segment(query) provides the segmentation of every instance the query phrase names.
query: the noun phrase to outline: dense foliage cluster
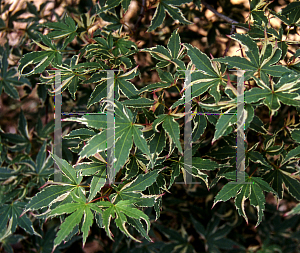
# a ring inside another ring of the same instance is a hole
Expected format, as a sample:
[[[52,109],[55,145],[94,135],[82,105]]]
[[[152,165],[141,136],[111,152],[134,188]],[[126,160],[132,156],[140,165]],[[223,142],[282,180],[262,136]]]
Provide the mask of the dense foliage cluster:
[[[4,251],[13,252],[11,245],[21,245],[22,249],[38,252],[62,252],[79,243],[85,251],[85,245],[97,240],[101,252],[243,252],[299,252],[300,184],[299,180],[300,140],[299,116],[300,108],[300,51],[297,40],[300,23],[300,1],[288,3],[278,11],[281,3],[255,0],[249,2],[248,19],[237,20],[233,10],[237,7],[240,12],[245,6],[215,1],[211,4],[198,0],[162,0],[158,1],[102,0],[98,2],[86,1],[66,6],[62,14],[54,12],[62,2],[56,2],[52,13],[45,15],[46,2],[38,8],[28,1],[25,8],[12,12],[9,4],[1,5],[1,12],[6,17],[0,20],[1,33],[7,36],[19,29],[18,47],[5,43],[1,48],[0,90],[2,102],[20,114],[15,133],[5,127],[4,114],[0,130],[0,190],[0,242]],[[237,76],[241,69],[244,75],[245,182],[231,183],[236,181]],[[48,114],[53,113],[54,96],[57,92],[54,83],[59,73],[61,80],[60,90],[63,95],[62,111],[75,114],[63,116],[62,157],[58,157],[53,151],[54,120],[49,121]],[[192,146],[191,166],[186,166],[184,159],[184,139],[186,91],[185,83],[189,72],[191,80],[192,134],[189,139]],[[114,137],[107,128],[107,89],[109,82],[108,73],[114,71]],[[107,184],[108,175],[107,156],[112,146],[114,151],[115,183]],[[35,95],[39,98],[40,107],[33,117],[28,108],[19,109]],[[193,41],[204,38],[217,49],[212,56],[212,47],[204,49]],[[54,180],[54,162],[62,172],[61,183]],[[224,38],[227,43],[222,55],[216,37]],[[212,10],[218,18],[211,22],[204,14],[206,10]],[[186,173],[193,175],[193,184],[183,185]],[[208,27],[205,37],[187,27],[191,26],[199,30]],[[233,44],[241,48],[232,55],[226,56]],[[15,22],[26,23],[26,29],[16,28]],[[222,6],[225,16],[215,11],[218,6]],[[137,4],[136,14],[131,14],[133,4]],[[280,23],[279,28],[274,26],[273,19]],[[243,236],[257,238],[249,242]],[[77,112],[86,112],[81,117]]]

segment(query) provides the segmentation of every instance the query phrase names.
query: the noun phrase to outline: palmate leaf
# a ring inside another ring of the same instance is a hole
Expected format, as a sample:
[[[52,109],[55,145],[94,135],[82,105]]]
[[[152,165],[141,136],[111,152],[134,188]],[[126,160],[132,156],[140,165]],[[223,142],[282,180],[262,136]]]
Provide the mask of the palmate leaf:
[[[263,179],[271,185],[273,189],[277,192],[279,200],[283,198],[284,189],[283,185],[284,185],[288,192],[295,198],[299,201],[300,201],[300,182],[295,178],[294,178],[292,174],[286,171],[285,171],[283,167],[282,169],[275,169],[267,172],[263,177]]]
[[[115,218],[115,222],[118,228],[128,237],[135,241],[140,242],[142,242],[132,236],[128,231],[126,227],[127,220],[127,216],[128,217],[132,218],[138,221],[142,219],[146,222],[147,226],[146,233],[140,233],[143,235],[147,235],[149,231],[150,227],[150,221],[148,216],[143,212],[138,209],[132,205],[132,201],[128,200],[122,200],[115,204],[114,204],[110,202],[103,202],[105,201],[95,203],[98,207],[107,208],[103,213],[102,217],[103,219],[103,224],[104,224],[107,235],[112,239],[112,234],[109,228],[110,227],[110,223],[112,218]],[[148,236],[144,237],[149,240]],[[137,228],[136,224],[135,227]]]
[[[180,23],[185,24],[190,24],[192,23],[187,20],[186,20],[182,13],[180,9],[174,6],[179,6],[182,4],[190,2],[189,0],[183,1],[162,0],[161,0],[158,5],[155,12],[150,25],[147,31],[150,32],[154,30],[162,24],[165,18],[165,12],[167,12],[174,20],[178,20]]]
[[[23,112],[22,110],[19,116],[18,129],[18,133],[19,131],[20,135],[16,134],[8,133],[4,133],[0,132],[0,134],[4,140],[8,140],[6,141],[13,144],[16,144],[11,147],[9,147],[10,150],[15,151],[20,151],[24,149],[26,153],[29,153],[31,149],[31,144],[28,131],[28,125],[25,117]]]
[[[85,162],[77,164],[75,168],[77,173],[78,173],[83,176],[88,176],[93,175],[100,171],[101,171],[106,168],[106,164],[105,163],[93,162]]]
[[[255,103],[263,99],[263,103],[271,110],[272,115],[279,110],[280,106],[280,102],[287,105],[296,106],[300,106],[300,98],[299,94],[294,91],[300,90],[299,83],[299,77],[292,75],[282,76],[278,83],[274,85],[274,90],[268,87],[268,85],[261,80],[254,78],[258,86],[259,86],[263,89],[257,88],[253,88],[245,92],[245,103]],[[293,81],[285,84],[281,79],[286,80],[287,77],[291,78]]]
[[[155,102],[155,100],[151,100],[143,97],[141,97],[137,99],[131,99],[123,101],[122,100],[122,104],[128,107],[140,108],[143,107],[148,107],[152,106]]]
[[[92,211],[99,213],[103,212],[98,206],[93,203],[87,202],[84,195],[80,194],[81,196],[76,195],[75,193],[71,193],[72,199],[76,202],[71,203],[67,203],[59,206],[51,210],[51,211],[48,215],[48,217],[54,216],[58,216],[64,214],[69,214],[61,225],[56,237],[54,241],[54,250],[60,243],[64,241],[73,230],[76,227],[82,222],[81,229],[82,234],[83,232],[83,246],[84,246],[91,226],[92,226],[94,219],[94,215]]]
[[[84,50],[87,54],[86,58],[90,59],[96,56],[100,61],[97,62],[103,66],[102,70],[103,69],[110,69],[110,67],[103,62],[109,63],[116,67],[123,65],[125,69],[133,67],[135,60],[130,56],[137,52],[137,46],[134,42],[130,41],[128,37],[117,37],[113,36],[111,32],[109,33],[101,33],[102,37],[96,37],[93,39],[97,42],[93,44],[88,44]],[[117,28],[118,29],[123,25],[117,20],[117,26],[121,26]]]
[[[197,70],[198,70],[206,75],[210,76],[214,78],[219,78],[219,76],[214,69],[214,68],[211,61],[210,60],[207,56],[207,55],[202,52],[197,48],[192,46],[192,45],[185,43],[184,45],[187,49],[188,50],[187,53],[192,62],[195,66]]]
[[[181,173],[186,173],[185,169],[191,175],[195,177],[200,178],[205,184],[208,188],[208,178],[207,174],[203,173],[202,170],[214,170],[223,166],[209,159],[203,159],[199,157],[192,157],[191,166],[187,164],[185,165],[183,156],[177,161],[179,162],[173,162],[171,166],[173,170],[172,171],[169,189],[179,175],[181,170],[183,172]]]
[[[245,49],[247,57],[251,60],[250,61],[245,58],[237,56],[227,56],[222,58],[214,59],[216,61],[224,63],[242,70],[247,70],[249,71],[248,75],[253,77],[255,73],[259,73],[258,74],[264,83],[268,83],[268,75],[276,77],[280,77],[285,74],[289,74],[293,72],[286,67],[281,65],[274,65],[281,59],[282,53],[281,49],[271,44],[264,44],[262,51],[260,53],[256,44],[247,34],[235,34],[230,37],[242,44]]]
[[[93,130],[85,128],[79,128],[81,129],[77,129],[73,130],[68,134],[63,137],[65,139],[74,139],[78,138],[84,140],[89,139],[96,134]]]
[[[235,205],[238,211],[239,215],[243,216],[248,224],[248,219],[245,210],[245,202],[248,198],[250,200],[250,204],[257,209],[258,221],[257,219],[256,227],[261,223],[265,206],[266,201],[264,196],[263,191],[270,192],[276,195],[278,194],[261,178],[257,177],[249,177],[246,173],[245,180],[246,183],[228,183],[225,185],[223,187],[215,197],[213,206],[221,201],[226,201],[232,198],[235,198]],[[235,177],[235,172],[231,174]]]
[[[292,26],[298,26],[300,25],[299,21],[300,17],[300,7],[299,2],[295,1],[296,2],[292,2],[289,4],[279,12],[272,11],[271,13],[281,20],[282,21],[287,25]]]
[[[184,54],[183,55],[183,50],[181,50],[181,41],[180,37],[178,33],[178,29],[176,29],[172,34],[168,42],[167,47],[167,48],[163,46],[159,45],[155,47],[142,49],[141,51],[145,52],[149,52],[153,57],[160,61],[156,66],[158,68],[162,68],[167,66],[171,64],[171,63],[175,65],[177,69],[185,70],[186,68],[184,63],[181,59],[183,58]],[[163,72],[158,70],[158,73],[162,81],[165,82],[170,83],[171,79],[173,79],[172,76],[164,73]],[[178,49],[178,51],[174,51]]]
[[[57,64],[62,64],[62,56],[60,51],[58,51],[56,46],[51,43],[50,39],[46,36],[39,33],[41,40],[47,46],[43,46],[41,43],[35,42],[38,46],[45,50],[46,51],[41,51],[28,53],[23,56],[20,61],[20,66],[19,64],[18,69],[19,73],[25,76],[42,73],[46,68],[47,67],[53,62]],[[35,64],[36,65],[33,70],[27,73],[23,73],[25,68],[31,64]]]
[[[220,249],[231,250],[237,249],[244,250],[246,249],[241,245],[237,243],[230,239],[224,237],[232,230],[232,227],[227,224],[220,226],[220,221],[221,221],[217,216],[213,216],[210,220],[206,227],[206,228],[197,220],[192,216],[191,215],[191,219],[194,227],[198,234],[200,235],[202,239],[205,239],[205,243],[207,248],[208,248],[208,252],[220,252],[219,248]]]
[[[2,57],[0,65],[1,66],[0,71],[0,96],[3,90],[11,97],[15,99],[19,99],[19,95],[17,89],[13,86],[29,85],[27,86],[31,87],[31,85],[28,79],[23,77],[18,78],[16,75],[17,73],[16,68],[12,68],[8,69],[7,53],[4,50]]]
[[[51,29],[53,30],[51,32],[47,34],[48,37],[52,39],[57,39],[65,37],[71,37],[73,33],[74,34],[76,35],[76,31],[77,29],[76,25],[74,21],[71,17],[67,16],[66,16],[63,21],[65,22],[47,22],[40,25]]]
[[[261,164],[262,165],[269,168],[269,169],[273,169],[273,167],[267,162],[265,157],[260,153],[257,151],[255,151],[251,150],[246,153],[246,164],[250,163],[249,162],[248,160],[250,159],[252,162]]]
[[[53,91],[49,91],[49,93],[54,95],[59,89],[61,93],[62,92],[66,89],[68,88],[70,94],[75,101],[75,94],[77,90],[77,87],[80,82],[80,81],[85,80],[84,75],[87,71],[84,70],[86,69],[78,68],[73,68],[77,65],[79,58],[78,56],[73,56],[70,62],[69,66],[65,64],[60,65],[53,63],[52,64],[53,66],[56,70],[55,71],[51,70],[47,70],[48,76],[46,77],[43,76],[40,78],[43,84],[51,84],[54,82],[57,75],[57,70],[59,70],[59,74],[61,79],[61,84],[58,88]]]
[[[139,94],[144,92],[147,91],[153,91],[151,90],[159,91],[165,88],[167,88],[173,86],[176,81],[176,80],[170,72],[167,72],[160,69],[156,69],[161,80],[161,82],[150,84],[149,84],[141,89],[139,90]],[[179,35],[178,38],[179,40]],[[149,102],[148,105],[150,102],[149,100]],[[147,105],[147,102],[146,103]]]
[[[134,142],[137,147],[145,154],[150,158],[152,164],[152,159],[148,145],[143,135],[139,125],[134,125],[128,117],[133,117],[128,115],[125,109],[122,105],[117,103],[123,110],[119,112],[124,118],[122,119],[118,117],[115,118],[115,146],[114,150],[115,158],[114,167],[116,174],[125,163],[128,158],[131,149]],[[95,155],[96,153],[104,151],[108,149],[107,143],[112,143],[114,136],[107,136],[107,130],[104,130],[90,138],[87,143],[79,153],[81,159],[85,157],[89,157]],[[77,119],[73,118],[69,119],[71,121],[75,121],[83,123],[88,126],[98,129],[102,129],[107,128],[107,123],[106,115],[102,114],[97,115],[87,115]],[[116,108],[116,114],[119,114],[118,110]]]
[[[33,226],[32,222],[30,220],[27,215],[22,215],[22,211],[25,205],[25,203],[16,201],[8,205],[6,204],[5,204],[0,207],[0,214],[2,218],[1,222],[0,223],[0,233],[1,233],[7,228],[6,225],[9,220],[12,220],[11,227],[10,226],[11,233],[14,233],[17,227],[18,226],[22,228],[28,233],[32,235],[34,234],[40,236],[34,229]]]
[[[214,97],[216,103],[220,102],[221,96],[220,89],[220,85],[226,86],[226,82],[223,79],[223,75],[219,65],[213,65],[212,61],[207,57],[208,56],[199,50],[199,49],[188,44],[183,44],[187,49],[187,53],[192,62],[196,66],[196,71],[191,72],[191,99],[192,99],[201,95],[208,90],[210,94]],[[180,105],[185,103],[185,95],[175,102],[171,107],[172,109]]]
[[[138,71],[137,67],[136,67],[131,70],[125,73],[121,73],[114,77],[114,83],[115,99],[119,99],[119,91],[120,91],[128,98],[138,98],[138,91],[134,85],[130,82],[127,80],[130,80],[134,78],[134,77],[138,75]],[[91,94],[88,103],[87,107],[89,108],[92,105],[99,102],[105,98],[107,97],[107,74],[104,72],[99,75],[97,72],[95,75],[95,82],[100,82],[95,88],[94,90]],[[92,83],[94,78],[93,75],[89,80],[85,81],[88,83]]]

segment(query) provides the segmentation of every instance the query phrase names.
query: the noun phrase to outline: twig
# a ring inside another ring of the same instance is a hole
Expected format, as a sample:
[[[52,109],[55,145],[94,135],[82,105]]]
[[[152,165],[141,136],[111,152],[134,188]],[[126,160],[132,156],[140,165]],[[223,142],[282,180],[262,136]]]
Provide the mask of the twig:
[[[134,33],[137,29],[138,25],[143,17],[144,17],[144,13],[146,4],[146,0],[142,0],[142,3],[139,16],[137,21],[134,27]]]
[[[201,2],[205,7],[211,11],[220,18],[231,24],[238,24],[238,22],[220,13],[216,10],[210,5],[204,1],[202,0]]]

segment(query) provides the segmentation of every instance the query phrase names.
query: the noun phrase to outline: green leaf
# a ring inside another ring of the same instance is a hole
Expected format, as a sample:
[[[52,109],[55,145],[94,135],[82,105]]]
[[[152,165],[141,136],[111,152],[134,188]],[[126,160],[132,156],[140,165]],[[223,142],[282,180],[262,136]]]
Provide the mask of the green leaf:
[[[248,150],[247,155],[251,161],[255,163],[259,163],[269,168],[269,169],[273,169],[273,168],[265,159],[262,154],[256,151],[249,151]]]
[[[255,65],[253,66],[259,67],[259,52],[257,44],[251,39],[249,35],[245,34],[239,34],[237,33],[231,36],[231,38],[232,38],[242,44],[243,44],[247,55],[252,63]]]
[[[50,40],[45,36],[41,34],[39,34],[40,37],[45,44],[45,42],[51,47],[46,47],[36,42],[36,43],[46,51],[31,52],[26,54],[21,58],[19,67],[18,68],[19,73],[25,76],[29,76],[29,75],[42,73],[48,65],[49,66],[53,61],[57,64],[61,64],[62,58],[61,53],[57,50],[55,46],[51,44]],[[31,64],[37,64],[33,70],[25,74],[23,72],[25,68],[26,67],[30,65]]]
[[[120,169],[125,163],[128,158],[130,150],[131,150],[133,144],[132,135],[132,130],[127,128],[127,131],[124,131],[124,132],[120,139],[116,142],[115,147],[115,158],[116,160],[114,164],[115,173],[119,173],[118,172]]]
[[[127,11],[130,4],[131,0],[122,0],[121,4],[123,9],[124,9],[125,13]]]
[[[237,118],[235,114],[230,115],[228,114],[223,114],[219,117],[218,121],[216,125],[216,130],[214,134],[214,139],[213,137],[212,143],[213,143],[218,139],[224,135],[226,130],[232,125],[237,122]]]
[[[133,126],[132,129],[133,139],[136,146],[145,154],[150,158],[151,162],[152,164],[153,162],[151,158],[150,151],[146,141],[141,130],[136,126]]]
[[[136,108],[147,107],[154,106],[152,105],[156,102],[154,100],[146,99],[148,98],[140,97],[142,98],[135,99],[131,99],[123,101],[122,100],[122,104],[128,107],[132,107]]]
[[[156,161],[159,155],[163,150],[166,145],[166,141],[165,132],[163,129],[158,133],[157,132],[153,135],[155,136],[150,140],[149,144],[151,156],[153,161]]]
[[[78,173],[83,176],[88,176],[96,174],[98,171],[102,171],[105,167],[106,169],[106,164],[94,162],[85,162],[77,164],[75,168],[77,173]]]
[[[300,203],[298,203],[291,211],[287,212],[284,216],[288,216],[298,214],[300,213]]]
[[[202,135],[204,132],[207,126],[207,122],[205,116],[203,115],[198,115],[198,114],[194,117],[193,122],[194,120],[194,125],[192,138],[193,142],[197,141]]]
[[[100,133],[93,136],[84,147],[79,154],[81,159],[85,157],[87,157],[87,158],[97,153],[105,150],[110,147],[107,147],[107,131],[105,130],[101,132]],[[113,138],[113,136],[108,137],[111,138]]]
[[[170,189],[173,184],[175,180],[180,174],[181,168],[180,163],[176,162],[175,162],[171,164],[172,171],[170,180],[170,184],[168,189]]]
[[[139,175],[136,179],[130,182],[123,186],[120,192],[124,193],[127,192],[140,192],[144,191],[144,190],[155,182],[159,172],[159,170],[154,170],[150,172],[147,172],[149,173]]]
[[[174,143],[178,149],[181,154],[183,152],[182,149],[180,141],[180,130],[178,122],[176,122],[173,116],[167,115],[164,120],[162,125],[164,129]]]
[[[296,159],[299,157],[300,151],[300,146],[297,147],[289,151],[282,162],[281,162],[280,166],[281,166],[287,162],[293,159],[293,158]]]
[[[138,76],[138,66],[133,69],[123,74],[116,77],[115,82],[115,83],[125,96],[130,99],[130,98],[134,98],[137,96],[138,92],[138,91],[134,85],[130,82],[126,80],[128,80],[133,79],[137,74]]]
[[[262,220],[263,213],[264,209],[265,201],[265,197],[262,190],[261,189],[257,184],[253,184],[252,186],[251,184],[251,193],[249,198],[250,200],[250,204],[256,208],[258,212],[258,220],[256,226],[257,227],[260,223]]]
[[[226,56],[226,57],[215,59],[213,60],[223,63],[225,63],[233,67],[235,67],[244,70],[257,70],[257,67],[252,63],[245,58],[244,58],[237,56]]]
[[[98,2],[97,7],[98,7],[97,9],[97,13],[98,15],[109,10],[118,6],[122,1],[123,0],[109,0],[111,1],[106,1],[105,5],[103,6],[101,6]]]
[[[192,163],[193,167],[197,168],[199,170],[214,170],[221,167],[221,165],[216,162],[209,159],[203,159],[199,157],[192,157]]]
[[[60,228],[54,241],[54,248],[55,248],[71,233],[76,225],[80,225],[79,224],[82,218],[84,210],[80,209],[79,209],[67,217],[63,223],[61,224]]]
[[[162,5],[163,4],[159,4],[156,9],[156,10],[152,19],[149,27],[147,31],[148,32],[150,32],[154,30],[162,24],[165,18],[165,11]]]
[[[181,43],[180,38],[178,33],[178,29],[174,30],[168,42],[167,46],[173,58],[177,58],[181,47],[180,44]],[[165,72],[168,73],[170,72]],[[162,81],[164,81],[163,79]]]
[[[79,128],[81,129],[76,129],[72,131],[68,134],[63,137],[65,139],[73,139],[78,138],[84,140],[90,139],[90,138],[96,134],[95,131],[94,131],[90,129],[84,128]]]
[[[125,225],[126,225],[127,220],[126,216],[139,220],[142,219],[146,222],[147,226],[147,235],[150,227],[150,224],[149,217],[146,215],[141,211],[133,206],[129,200],[122,200],[115,204],[115,205],[111,203],[107,202],[97,202],[96,204],[100,207],[108,207],[103,213],[103,223],[108,236],[111,238],[112,234],[109,228],[110,226],[111,218],[115,218],[115,222],[118,228],[128,237],[129,237],[135,241],[140,242],[140,241],[133,237],[128,231]]]
[[[52,210],[48,216],[49,217],[54,216],[58,216],[64,214],[68,214],[72,213],[76,210],[81,207],[81,203],[76,202],[74,203],[68,203],[61,205],[58,206]]]
[[[75,33],[77,29],[76,25],[74,21],[71,17],[67,16],[66,16],[64,20],[64,22],[47,22],[42,24],[42,26],[49,28],[53,30],[51,32],[47,34],[47,38],[48,37],[52,39],[57,39],[65,37],[69,37],[72,33]]]
[[[83,233],[83,248],[87,239],[90,228],[93,224],[94,220],[94,216],[90,209],[87,206],[84,211],[83,222],[81,230]]]
[[[102,167],[101,167],[97,174],[94,175],[91,182],[90,186],[90,190],[88,198],[88,202],[92,201],[93,199],[96,195],[102,188],[105,185],[106,181],[106,167],[104,166]]]
[[[32,222],[30,220],[27,215],[21,214],[24,207],[24,203],[16,201],[8,205],[2,205],[0,209],[0,213],[3,218],[1,223],[0,224],[0,232],[1,232],[5,231],[8,220],[12,223],[8,225],[12,227],[8,227],[13,234],[15,231],[17,226],[21,227],[22,228],[28,233],[32,235],[34,234],[40,236],[34,229],[33,226]]]
[[[8,69],[7,53],[5,52],[4,51],[0,64],[0,95],[1,93],[3,88],[6,93],[11,97],[15,99],[19,99],[19,95],[18,92],[14,86],[20,86],[25,84],[31,87],[31,85],[28,79],[23,77],[19,77],[19,79],[16,75],[17,73],[16,68],[12,68]]]
[[[289,130],[291,134],[291,136],[293,139],[294,140],[298,143],[300,143],[300,129],[291,129]]]
[[[231,184],[227,183],[227,184],[223,186],[223,187],[216,196],[214,200],[214,205],[221,201],[225,201],[224,202],[230,199],[231,198],[235,197],[241,188],[243,186],[240,184]]]
[[[178,20],[180,23],[185,24],[190,24],[192,23],[187,20],[186,20],[182,13],[180,9],[174,6],[175,5],[179,5],[184,3],[186,2],[175,3],[173,6],[172,2],[171,2],[167,0],[161,0],[158,5],[155,12],[150,24],[149,28],[148,28],[147,32],[150,32],[154,30],[162,24],[165,18],[165,10],[174,20]]]
[[[265,90],[258,88],[254,87],[256,88],[249,89],[251,90],[245,92],[244,97],[245,95],[245,102],[248,103],[255,103],[262,99],[266,98],[270,93],[270,90]]]
[[[27,212],[27,211],[40,209],[46,207],[51,206],[51,202],[52,203],[64,194],[65,194],[70,191],[74,190],[75,186],[71,185],[52,185],[47,187],[40,192],[38,193],[32,198],[31,199],[26,206],[26,208],[23,213]]]
[[[107,97],[107,81],[103,81],[95,87],[95,88],[91,94],[87,105],[87,108],[90,108],[90,106],[98,102],[99,102],[103,99]]]
[[[147,234],[150,228],[150,221],[148,216],[138,209],[133,207],[130,203],[129,201],[120,201],[115,205],[116,219],[115,221],[120,230],[135,241],[140,242],[140,241],[130,235],[125,226],[125,224],[127,221],[126,216],[139,220],[142,219],[146,222],[147,226]]]
[[[98,130],[107,128],[107,115],[104,113],[99,113],[95,114],[87,114],[83,116],[80,118],[68,118],[63,120],[66,121],[73,121],[78,122],[84,124],[88,127],[93,128]],[[71,134],[72,133],[68,134],[71,135]]]
[[[197,70],[201,71],[203,73],[212,77],[218,77],[217,73],[215,72],[212,64],[210,60],[207,56],[207,55],[202,52],[197,48],[192,46],[192,45],[185,43],[184,45],[187,49],[188,50],[187,53],[190,58],[192,62],[195,66]]]
[[[174,79],[171,73],[166,71],[160,70],[162,69],[158,69],[155,71],[157,71],[160,78],[162,82],[165,82],[171,84],[174,82]],[[172,52],[169,48],[171,55],[172,53]],[[170,42],[172,37],[171,37],[169,41]],[[180,40],[179,36],[178,37]]]
[[[168,88],[171,84],[169,83],[164,82],[160,82],[158,83],[148,84],[148,85],[139,90],[139,94],[144,93],[142,92],[150,91],[158,89]]]
[[[263,191],[271,192],[274,193],[273,189],[266,183],[260,178],[254,177],[252,178],[247,175],[245,179],[245,183],[227,183],[220,191],[215,198],[214,205],[220,201],[226,201],[234,197],[235,199],[235,204],[238,211],[240,215],[244,217],[248,224],[248,219],[245,212],[245,200],[249,199],[251,205],[257,209],[258,221],[257,219],[256,227],[261,223],[265,206],[266,201],[264,196]]]
[[[128,223],[136,229],[139,233],[140,234],[149,241],[152,242],[153,242],[152,240],[147,233],[147,232],[144,227],[142,223],[139,219],[135,219],[130,217],[127,217],[127,219]]]
[[[283,185],[284,184],[289,193],[299,201],[300,199],[300,184],[298,180],[294,178],[293,178],[291,174],[281,169],[275,169],[277,170],[268,171],[263,177],[266,182],[268,182],[277,193],[279,197],[279,199],[282,199],[284,190]]]
[[[60,158],[56,155],[55,154],[51,154],[51,155],[55,161],[59,168],[68,178],[71,182],[77,185],[79,185],[82,180],[82,176],[76,175],[75,169],[65,160]]]
[[[161,3],[163,6],[165,10],[174,20],[178,20],[181,24],[191,24],[191,22],[186,19],[183,15],[180,9],[170,4],[169,5],[167,1],[161,1]]]
[[[23,136],[27,139],[29,139],[28,128],[27,121],[22,110],[21,111],[19,118],[18,129],[19,131],[22,135]]]

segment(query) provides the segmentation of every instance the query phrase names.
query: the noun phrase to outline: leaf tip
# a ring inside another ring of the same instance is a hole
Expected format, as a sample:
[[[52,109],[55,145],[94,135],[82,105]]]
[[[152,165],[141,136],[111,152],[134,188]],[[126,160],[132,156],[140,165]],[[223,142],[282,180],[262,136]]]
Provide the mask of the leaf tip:
[[[21,214],[19,217],[20,219],[28,210],[25,209]]]
[[[217,202],[214,202],[212,206],[211,211],[213,209]]]

